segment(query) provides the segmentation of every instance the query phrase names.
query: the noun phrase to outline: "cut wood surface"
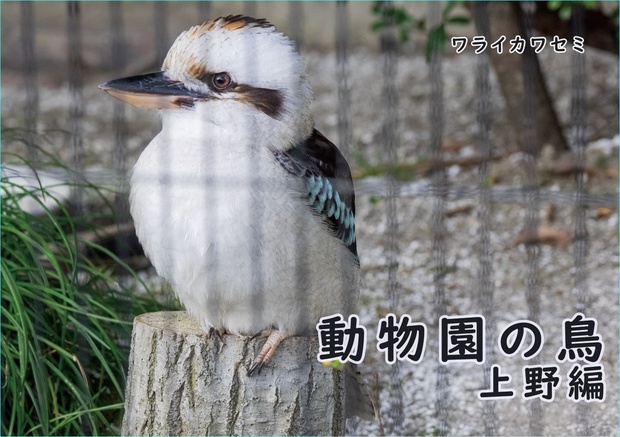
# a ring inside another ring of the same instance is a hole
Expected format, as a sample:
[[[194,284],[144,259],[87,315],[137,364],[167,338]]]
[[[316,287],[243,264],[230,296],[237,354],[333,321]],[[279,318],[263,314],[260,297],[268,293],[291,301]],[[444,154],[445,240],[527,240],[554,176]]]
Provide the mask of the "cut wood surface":
[[[246,370],[264,340],[229,335],[207,335],[186,312],[160,312],[141,315],[135,319],[126,391],[125,412],[122,427],[122,435],[344,435],[344,373],[326,366],[317,361],[318,342],[316,338],[296,337],[286,339],[279,347],[272,361],[263,368],[260,374],[246,376]]]

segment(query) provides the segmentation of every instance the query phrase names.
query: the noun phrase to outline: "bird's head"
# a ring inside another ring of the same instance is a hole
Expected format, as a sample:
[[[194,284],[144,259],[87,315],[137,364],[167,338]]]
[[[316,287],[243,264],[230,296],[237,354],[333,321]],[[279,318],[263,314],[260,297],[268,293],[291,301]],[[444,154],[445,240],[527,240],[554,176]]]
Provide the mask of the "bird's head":
[[[215,19],[193,27],[179,35],[167,54],[160,72],[114,80],[100,85],[101,89],[118,98],[135,106],[171,110],[177,115],[183,114],[232,129],[238,129],[244,125],[260,126],[264,130],[284,137],[289,145],[302,140],[311,134],[313,123],[310,110],[312,94],[306,73],[304,61],[296,50],[293,42],[265,20],[241,16],[229,16]]]

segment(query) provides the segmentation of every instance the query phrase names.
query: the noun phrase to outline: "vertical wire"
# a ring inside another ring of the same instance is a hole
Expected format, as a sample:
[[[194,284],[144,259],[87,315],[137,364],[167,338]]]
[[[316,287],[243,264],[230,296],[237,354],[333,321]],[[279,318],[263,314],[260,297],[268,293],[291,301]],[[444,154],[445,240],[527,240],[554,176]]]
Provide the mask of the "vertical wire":
[[[209,273],[207,276],[207,281],[206,288],[215,301],[219,299],[219,290],[217,287],[219,271],[219,263],[217,255],[208,256],[213,253],[213,249],[209,246],[213,240],[213,236],[217,235],[218,223],[216,214],[218,198],[211,176],[207,176],[205,180],[197,182],[203,184],[205,196],[204,201],[206,206],[205,217],[205,247],[208,247],[206,256],[209,267]],[[201,159],[205,166],[205,175],[212,175],[216,164],[213,158],[214,153],[210,153],[211,148],[205,147],[201,150],[204,155]],[[199,1],[197,4],[197,10],[199,17],[199,22],[203,22],[210,18],[211,10],[211,1]],[[206,138],[207,132],[203,132],[206,126],[202,122],[198,128],[202,130],[199,134],[199,138]],[[213,306],[220,305],[214,301]]]
[[[349,20],[348,0],[338,0],[336,4],[335,34],[337,87],[338,102],[337,107],[337,146],[346,160],[350,163],[350,114],[350,92],[348,82],[348,42]],[[341,271],[348,274],[342,275],[341,284],[344,299],[354,302],[359,301],[359,281],[353,287],[346,281],[350,281],[349,273],[351,260],[349,254],[342,254],[340,258]],[[359,434],[359,420],[346,420],[347,434]],[[352,314],[360,308],[354,305],[346,305]],[[294,1],[293,4],[301,4]],[[343,193],[347,195],[351,193]]]
[[[37,64],[34,49],[34,36],[36,35],[33,14],[33,7],[31,2],[23,2],[20,4],[21,12],[21,35],[23,58],[23,63],[22,67],[24,86],[26,94],[25,109],[25,136],[27,148],[27,158],[30,165],[37,167],[38,161],[38,157],[37,148],[35,144],[39,106],[39,101],[38,88],[36,83],[37,77]],[[34,332],[38,335],[45,336],[44,322],[42,318],[36,318],[34,322]],[[38,299],[33,301],[35,311],[39,311],[42,313],[45,311],[44,304]],[[45,433],[48,428],[44,427],[41,431]],[[4,385],[4,374],[3,376],[3,387]]]
[[[478,217],[478,240],[479,246],[478,259],[479,263],[478,276],[478,305],[485,317],[486,323],[486,333],[485,337],[486,357],[483,367],[483,387],[490,387],[490,379],[491,365],[494,361],[495,330],[494,315],[494,294],[492,256],[490,244],[490,237],[492,210],[489,164],[492,156],[492,149],[489,135],[491,127],[491,112],[489,72],[490,70],[488,54],[476,55],[476,93],[478,97],[477,108],[477,145],[478,153],[481,159],[478,169],[478,175],[479,205],[477,209]],[[495,401],[484,401],[483,406],[483,415],[485,434],[489,436],[497,434],[497,417],[495,409]],[[488,39],[490,34],[486,2],[475,2],[473,6],[474,16],[478,31]]]
[[[335,37],[337,69],[338,87],[338,98],[337,111],[338,121],[337,127],[338,129],[337,146],[348,162],[349,134],[349,105],[347,83],[347,68],[348,64],[347,55],[348,21],[348,6],[347,1],[338,1],[336,4]],[[341,268],[342,272],[347,272],[350,261],[347,256],[342,256],[340,260]],[[341,286],[343,290],[350,290],[350,284],[346,283],[347,279],[344,274],[341,281]],[[351,300],[355,301],[355,296],[346,296],[345,299]],[[358,308],[352,308],[355,312]]]
[[[196,3],[197,7],[197,11],[199,16],[199,20],[198,21],[202,22],[207,20],[209,17],[211,10],[211,2],[207,1],[199,1]]]
[[[351,137],[349,121],[350,95],[350,88],[347,80],[348,76],[348,59],[347,46],[348,24],[348,2],[340,0],[336,4],[336,55],[337,67],[338,89],[338,145],[344,156],[348,159],[350,146]]]
[[[576,296],[575,310],[587,314],[589,303],[587,261],[589,249],[589,240],[586,222],[587,194],[587,189],[585,177],[585,158],[587,115],[585,54],[573,51],[571,59],[571,74],[572,78],[571,95],[571,129],[569,142],[573,157],[573,165],[576,170],[574,183],[575,195],[575,228],[573,244],[573,253],[575,269],[575,277],[574,292]],[[577,406],[578,433],[583,436],[592,435],[592,431],[589,405],[581,402]],[[574,5],[570,25],[573,36],[584,36],[584,27],[583,6]]]
[[[168,50],[168,2],[164,1],[157,1],[154,3],[155,39],[156,61],[160,66]]]
[[[200,182],[185,173],[180,174],[172,172],[173,147],[168,145],[159,148],[150,172],[145,174],[146,180],[138,183],[151,184],[150,190],[156,191],[160,198],[159,205],[161,209],[159,216],[159,230],[163,235],[160,249],[169,253],[172,271],[176,270],[183,259],[176,256],[177,243],[169,234],[175,231],[173,211],[174,203],[173,194],[175,187],[182,183],[187,184],[189,190],[193,184],[199,185]],[[168,1],[156,1],[153,5],[153,36],[155,43],[155,60],[156,68],[160,69],[169,49],[168,36]],[[161,129],[159,134],[161,143],[169,143],[173,141],[172,129],[166,129],[164,122],[166,118],[163,114],[159,119]],[[213,273],[207,277],[207,284],[205,288],[209,290],[213,289],[212,284],[217,282],[217,269],[213,268]],[[205,263],[218,259],[213,250],[206,250],[205,257]],[[210,196],[215,196],[214,190],[207,190]],[[204,147],[205,152],[210,153],[211,149]],[[211,220],[204,226],[212,226]],[[195,129],[200,129],[202,125],[198,125]],[[172,284],[173,289],[178,285]]]
[[[266,246],[265,213],[265,206],[262,201],[269,187],[261,177],[266,171],[261,168],[262,161],[259,155],[265,151],[261,148],[250,147],[245,163],[247,175],[253,175],[243,180],[232,181],[236,184],[240,184],[241,192],[258,193],[250,198],[251,206],[249,211],[251,218],[251,244],[250,251],[252,299],[253,310],[252,317],[255,325],[260,326],[265,308],[265,287],[264,266],[273,256],[262,249]],[[258,62],[257,57],[259,56],[256,45],[253,40],[246,41],[244,61],[249,69]],[[257,130],[253,116],[247,115],[245,122],[246,138],[251,138],[250,133]],[[305,300],[308,290],[298,286],[298,298],[297,303],[300,308],[307,308]],[[297,239],[298,243],[300,238],[304,238],[307,226],[299,227]],[[246,2],[244,6],[252,6],[252,10],[246,12],[253,16],[257,13],[254,2]],[[306,245],[305,241],[297,249],[301,254]],[[307,258],[304,257],[303,264],[307,264]],[[301,314],[308,314],[307,309]]]
[[[27,158],[31,165],[36,165],[38,158],[37,149],[35,145],[37,127],[39,104],[39,97],[37,83],[38,68],[34,50],[34,36],[36,35],[33,14],[33,7],[31,2],[20,2],[21,14],[21,35],[23,59],[23,65],[22,70],[26,97],[25,106],[25,135],[27,146]]]
[[[445,206],[447,194],[447,182],[445,170],[440,164],[442,158],[441,147],[443,139],[444,119],[443,96],[442,53],[438,50],[432,52],[429,68],[430,93],[429,100],[430,146],[431,161],[434,167],[432,171],[431,182],[433,194],[433,206],[431,216],[432,247],[431,252],[433,271],[433,281],[435,293],[434,299],[435,325],[439,327],[439,318],[447,312],[445,295],[446,249]],[[436,399],[436,412],[439,422],[439,433],[444,436],[449,433],[450,427],[448,410],[449,406],[449,374],[447,366],[441,364],[438,359],[437,364]],[[440,21],[443,6],[439,3],[432,3],[429,12],[429,25],[432,26]]]
[[[67,2],[68,14],[67,27],[68,49],[68,77],[71,100],[69,112],[69,129],[73,170],[78,178],[77,182],[73,187],[71,195],[75,210],[74,230],[79,231],[84,227],[85,201],[82,179],[84,154],[83,133],[84,107],[82,65],[81,26],[80,7],[79,2]],[[77,341],[78,347],[77,357],[84,369],[89,370],[91,357],[86,353],[88,346],[84,337],[80,336]],[[82,289],[79,267],[73,271],[73,280],[78,289]],[[81,429],[84,435],[91,434],[92,431],[87,423],[81,423]],[[86,316],[80,316],[80,322],[86,326],[90,324]],[[81,292],[77,294],[82,306],[87,306]],[[83,391],[88,389],[84,386]]]
[[[244,1],[243,6],[243,14],[251,17],[256,17],[257,12],[256,1],[252,0],[248,1]]]
[[[337,146],[347,161],[349,157],[348,153],[350,140],[349,113],[350,100],[347,80],[348,70],[347,48],[348,28],[348,4],[346,0],[336,2],[336,13],[335,34],[338,87],[338,102],[337,109],[338,123],[337,127],[338,129]],[[347,256],[342,256],[340,261],[342,271],[347,273],[350,260]],[[350,284],[344,283],[348,279],[343,275],[341,286],[343,290],[350,290]],[[344,298],[353,301],[357,298],[353,296],[347,296]],[[352,308],[355,312],[358,308]],[[358,294],[360,290],[355,290]]]
[[[80,21],[80,7],[79,2],[67,2],[68,12],[68,25],[67,29],[68,45],[68,76],[71,99],[69,114],[70,120],[70,139],[73,170],[79,175],[83,175],[83,160],[84,156],[83,133],[83,121],[84,109],[82,67],[82,55]],[[81,218],[84,212],[84,206],[83,191],[78,184],[73,190],[72,197],[75,205],[77,216]]]
[[[384,149],[384,159],[387,169],[387,184],[386,213],[387,217],[386,238],[387,243],[386,256],[388,267],[388,299],[391,311],[396,312],[399,307],[401,286],[398,278],[399,256],[400,252],[398,242],[399,229],[397,204],[399,193],[399,189],[395,176],[395,171],[397,163],[397,112],[398,98],[395,80],[397,69],[397,62],[396,53],[398,41],[394,31],[393,23],[381,32],[381,51],[383,55],[383,81],[382,100],[384,117],[383,121],[382,134]],[[401,383],[400,360],[390,366],[390,383],[389,388],[390,408],[388,412],[390,433],[401,434],[404,417],[403,398]],[[393,7],[391,2],[384,2],[381,7],[388,8]]]
[[[117,175],[118,185],[114,200],[115,222],[119,225],[129,220],[129,211],[127,195],[128,190],[127,175],[127,149],[126,144],[127,132],[125,120],[125,103],[117,99],[113,99],[113,120],[114,144],[113,163]],[[111,55],[113,76],[118,78],[123,75],[126,63],[125,40],[124,26],[121,2],[110,2]],[[119,233],[116,237],[115,244],[118,256],[122,259],[128,256],[129,250],[129,241]]]
[[[304,40],[304,23],[303,16],[304,12],[303,10],[304,2],[302,1],[294,1],[289,3],[289,21],[291,32],[291,37],[295,42],[297,50],[300,51],[304,48],[305,41]]]
[[[350,97],[350,92],[347,79],[348,77],[348,54],[347,50],[348,44],[349,16],[348,18],[348,0],[338,0],[336,4],[335,37],[338,90],[337,119],[338,119],[337,127],[338,131],[337,142],[337,146],[347,162],[351,163],[349,154],[350,146],[350,125],[349,121]],[[347,291],[342,295],[351,302],[358,302],[360,293],[359,282],[353,288],[346,282],[351,280],[346,275],[342,275],[341,284],[342,290]],[[359,420],[346,420],[346,433],[354,435],[359,433]],[[349,273],[351,260],[347,253],[340,256],[341,271]],[[358,311],[359,307],[352,305],[348,305],[352,313]],[[298,4],[296,1],[291,4]]]
[[[201,163],[204,167],[204,175],[202,180],[197,180],[195,184],[203,184],[204,208],[200,215],[204,220],[205,238],[204,246],[206,249],[204,259],[207,271],[205,288],[209,298],[208,302],[214,308],[221,308],[221,297],[223,293],[219,286],[221,282],[221,264],[218,241],[219,229],[221,225],[217,212],[222,206],[224,196],[222,192],[223,184],[217,182],[216,170],[219,165],[215,148],[205,143],[201,150]],[[199,123],[197,127],[198,131],[198,137],[203,141],[209,140],[209,132],[210,126],[206,123]]]
[[[525,231],[526,235],[536,235],[540,222],[539,212],[540,206],[540,200],[539,181],[537,169],[537,157],[540,147],[537,131],[536,114],[537,114],[535,77],[537,72],[536,55],[532,47],[526,43],[523,58],[523,116],[524,142],[523,147],[525,180],[522,188],[526,197],[526,210]],[[528,307],[528,319],[540,325],[540,264],[541,246],[535,238],[525,243],[527,263],[526,290],[526,296]],[[544,429],[542,405],[540,398],[530,399],[528,415],[530,435],[542,435]],[[534,4],[526,3],[520,11],[520,32],[528,42],[532,33]],[[539,364],[541,358],[538,356],[532,359],[532,364]]]
[[[308,308],[308,292],[307,288],[308,284],[307,278],[309,277],[311,267],[308,254],[308,244],[309,236],[304,231],[309,228],[309,215],[302,214],[298,219],[299,221],[298,232],[296,232],[295,245],[295,270],[294,274],[296,297],[296,305],[302,308]],[[291,23],[298,24],[303,22],[303,8],[295,2],[289,3],[289,16]],[[297,32],[294,35],[296,47],[298,51],[302,48],[301,40],[296,40],[303,32],[293,24],[292,28]],[[310,322],[316,323],[319,321],[310,321],[307,316],[310,311],[302,311],[301,316],[305,316],[304,320],[300,320],[300,325],[310,326]]]
[[[252,240],[250,252],[253,314],[254,325],[260,325],[265,308],[265,283],[264,276],[265,254],[262,249],[265,243],[264,214],[265,207],[263,203],[260,199],[264,195],[262,192],[268,189],[263,182],[259,175],[264,171],[261,168],[261,160],[258,155],[262,150],[252,148],[249,154],[249,158],[246,163],[250,172],[255,172],[253,177],[250,180],[242,181],[243,184],[250,184],[250,187],[244,187],[243,190],[256,190],[260,196],[253,196],[251,201],[252,225],[252,232],[251,236]],[[298,305],[302,308],[307,308],[307,303],[301,299],[305,299],[306,294],[305,292],[298,295]],[[304,232],[300,230],[300,237],[306,236]],[[253,129],[249,122],[246,129]],[[309,310],[305,310],[302,314],[307,314]],[[302,247],[306,247],[305,241]]]
[[[576,311],[586,313],[589,305],[586,262],[588,254],[589,244],[586,222],[587,192],[585,168],[586,126],[587,115],[585,57],[585,53],[580,53],[573,51],[571,61],[572,86],[571,105],[571,130],[569,139],[575,167],[577,171],[575,177],[575,226],[574,249],[574,259],[576,271],[575,286],[575,293],[577,298]],[[571,22],[574,36],[583,36],[583,8],[575,5]]]

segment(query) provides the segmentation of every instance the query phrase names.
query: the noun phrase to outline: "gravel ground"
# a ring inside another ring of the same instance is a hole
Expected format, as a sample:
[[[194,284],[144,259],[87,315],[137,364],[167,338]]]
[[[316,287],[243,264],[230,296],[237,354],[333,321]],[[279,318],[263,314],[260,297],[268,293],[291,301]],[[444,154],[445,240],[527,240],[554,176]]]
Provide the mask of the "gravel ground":
[[[532,401],[521,399],[522,367],[528,363],[519,356],[509,358],[498,354],[496,344],[487,345],[487,359],[513,377],[510,385],[517,393],[516,399],[493,402],[495,418],[484,415],[491,403],[477,399],[477,392],[484,389],[482,365],[453,362],[443,367],[448,373],[448,390],[443,395],[448,422],[441,423],[436,412],[438,359],[431,231],[435,198],[426,195],[399,197],[396,202],[398,223],[397,308],[391,308],[388,298],[388,248],[386,200],[364,189],[372,179],[358,180],[357,213],[358,243],[363,275],[360,321],[367,326],[369,338],[365,362],[361,369],[378,399],[385,433],[437,435],[446,427],[451,435],[483,435],[486,422],[497,435],[525,435],[539,422],[543,435],[578,435],[587,418],[591,435],[618,435],[618,222],[617,201],[618,179],[618,59],[592,50],[587,52],[588,99],[588,193],[611,195],[598,206],[608,206],[610,212],[591,207],[585,212],[589,239],[587,260],[587,315],[596,319],[605,347],[601,362],[605,369],[606,401],[588,403],[586,412],[578,412],[578,405],[567,398],[567,377],[572,363],[559,363],[562,380],[553,402],[542,404],[542,418],[536,423],[529,412]],[[484,315],[497,334],[510,322],[528,318],[528,269],[525,246],[516,241],[526,219],[525,204],[498,200],[492,204],[490,235],[494,313]],[[455,212],[445,219],[446,249],[445,305],[448,315],[480,314],[479,289],[478,199],[472,197],[447,201],[445,210]],[[350,160],[356,174],[363,174],[367,167],[381,162],[383,58],[367,49],[352,50],[348,64],[351,105],[348,112],[351,125]],[[562,321],[576,314],[575,257],[572,245],[542,244],[539,262],[540,320],[546,342],[539,357],[542,364],[556,364],[555,355],[562,344]],[[394,79],[399,92],[397,137],[399,163],[415,164],[428,155],[428,106],[429,84],[427,66],[422,56],[404,56],[398,58],[398,71]],[[445,116],[444,147],[453,149],[447,157],[464,158],[475,156],[475,103],[474,80],[475,55],[447,56],[443,65]],[[85,98],[83,132],[86,166],[109,184],[113,165],[112,99],[96,89],[96,82],[89,82],[82,92]],[[420,364],[401,363],[396,381],[394,367],[387,365],[375,346],[376,322],[391,311],[407,315],[429,327],[426,353]],[[337,140],[337,78],[335,54],[310,51],[305,53],[315,94],[314,111],[318,128],[331,139]],[[46,133],[39,138],[45,149],[69,163],[69,87],[51,89],[41,88],[39,130]],[[493,78],[494,90],[492,105],[495,116],[491,141],[500,158],[491,164],[490,171],[499,186],[518,187],[524,182],[523,156],[516,151],[502,114],[504,105]],[[550,90],[564,126],[568,125],[570,114],[570,54],[558,55],[545,50],[542,59]],[[128,167],[159,128],[154,113],[126,107]],[[542,221],[565,236],[575,229],[574,207],[564,200],[551,209],[547,201],[538,205]],[[2,98],[3,124],[8,129],[22,124],[24,89],[3,81]],[[543,189],[570,194],[574,182],[570,176],[549,176],[549,171],[562,159],[545,150],[538,164]],[[453,165],[446,170],[450,184],[475,185],[478,179],[476,167]],[[7,130],[3,138],[3,150],[24,153],[16,137],[17,131]],[[379,434],[380,423],[351,424],[352,434]],[[402,393],[402,425],[394,426],[399,406],[393,385]],[[409,183],[429,183],[422,174]]]

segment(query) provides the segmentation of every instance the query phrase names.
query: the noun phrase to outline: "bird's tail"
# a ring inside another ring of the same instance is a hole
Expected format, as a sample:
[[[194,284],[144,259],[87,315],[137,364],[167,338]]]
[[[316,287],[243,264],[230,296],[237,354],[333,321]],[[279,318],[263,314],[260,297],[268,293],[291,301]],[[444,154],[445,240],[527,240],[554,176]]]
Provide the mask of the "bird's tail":
[[[356,416],[362,419],[371,421],[375,419],[376,415],[376,409],[368,388],[364,382],[360,373],[357,369],[356,365],[348,363],[344,365],[345,377],[346,402],[345,407],[345,417],[350,418]]]

